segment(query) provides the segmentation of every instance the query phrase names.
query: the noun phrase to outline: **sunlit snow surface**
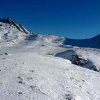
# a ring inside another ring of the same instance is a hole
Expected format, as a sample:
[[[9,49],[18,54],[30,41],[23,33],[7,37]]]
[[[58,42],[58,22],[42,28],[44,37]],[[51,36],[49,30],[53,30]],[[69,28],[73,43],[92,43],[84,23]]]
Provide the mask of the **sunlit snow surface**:
[[[100,65],[100,58],[99,60],[100,54],[100,50],[98,49],[83,48],[68,46],[61,46],[62,44],[58,41],[63,41],[63,38],[60,38],[60,39],[55,36],[41,36],[41,35],[37,37],[37,39],[31,41],[27,40],[23,40],[23,38],[17,39],[17,43],[9,45],[9,41],[7,46],[6,46],[6,42],[3,41],[4,44],[5,42],[5,45],[3,45],[1,40],[0,55],[0,100],[100,100],[100,73],[83,67],[81,66],[77,66],[71,63],[68,59],[64,59],[60,57],[61,56],[57,57],[55,55],[62,52],[66,52],[67,50],[71,50],[75,51],[78,55],[81,55],[84,59],[88,59],[92,61],[93,63],[98,69],[99,71]],[[1,31],[0,35],[2,35]],[[65,56],[67,56],[66,53]]]

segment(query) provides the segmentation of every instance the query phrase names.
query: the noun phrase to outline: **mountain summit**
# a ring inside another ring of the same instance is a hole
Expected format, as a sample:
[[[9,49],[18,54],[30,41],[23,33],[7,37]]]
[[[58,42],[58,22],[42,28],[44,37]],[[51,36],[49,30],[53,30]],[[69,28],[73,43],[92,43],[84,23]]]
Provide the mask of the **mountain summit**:
[[[31,33],[20,24],[18,24],[14,21],[8,18],[3,18],[1,19],[0,20],[0,45],[4,45],[2,46],[7,45],[14,44],[18,43],[26,38],[26,36],[30,34]]]
[[[21,24],[18,24],[14,21],[9,18],[2,18],[1,20],[0,18],[0,22],[7,24],[10,24],[8,25],[12,26],[18,30],[27,34],[30,32],[24,28]],[[2,26],[1,24],[0,26]]]

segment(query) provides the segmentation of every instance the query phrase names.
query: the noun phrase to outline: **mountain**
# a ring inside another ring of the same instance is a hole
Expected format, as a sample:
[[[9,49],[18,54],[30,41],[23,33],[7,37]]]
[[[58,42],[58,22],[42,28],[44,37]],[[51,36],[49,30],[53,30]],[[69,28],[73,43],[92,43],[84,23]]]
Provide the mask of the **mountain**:
[[[0,19],[0,44],[4,46],[5,44],[5,46],[9,45],[16,44],[25,39],[27,37],[25,36],[29,36],[27,35],[31,33],[25,29],[21,24],[17,24],[17,23],[13,21],[8,18],[2,18],[4,19]]]
[[[0,19],[0,40],[1,46],[8,46],[6,45],[10,46],[21,43],[22,42],[28,40],[26,41],[31,41],[36,40],[45,41],[51,43],[55,43],[59,42],[60,43],[63,38],[62,38],[48,34],[49,35],[34,34],[30,32],[26,29],[20,24],[18,24],[14,21],[8,18],[2,18],[4,19]]]
[[[99,45],[100,45],[100,34],[98,34],[98,35],[90,39],[92,41],[93,41]]]
[[[69,45],[82,47],[95,48],[96,48],[100,49],[100,35],[98,35],[89,39],[72,39],[66,38],[64,42],[65,45]]]
[[[3,18],[1,19],[0,20],[1,23],[0,26],[3,26],[2,23],[9,24],[9,28],[11,28],[12,25],[12,28],[16,28],[18,30],[27,34],[30,32],[28,31],[20,24],[18,24],[14,21],[8,18]],[[5,26],[5,28],[6,28],[6,27]]]
[[[90,48],[88,43],[88,48],[85,48],[86,44],[84,44],[84,49],[81,44],[79,48],[78,45],[72,46],[71,44],[67,45],[67,41],[73,41],[73,44],[74,43],[73,39],[69,39],[62,37],[52,35],[48,34],[49,35],[34,34],[28,31],[22,25],[18,24],[10,19],[0,19],[0,100],[100,100],[100,49],[94,48]],[[93,38],[81,40],[74,40],[80,43],[79,41],[85,42],[86,43],[86,41],[95,41],[92,45],[96,44],[99,39],[99,35]]]

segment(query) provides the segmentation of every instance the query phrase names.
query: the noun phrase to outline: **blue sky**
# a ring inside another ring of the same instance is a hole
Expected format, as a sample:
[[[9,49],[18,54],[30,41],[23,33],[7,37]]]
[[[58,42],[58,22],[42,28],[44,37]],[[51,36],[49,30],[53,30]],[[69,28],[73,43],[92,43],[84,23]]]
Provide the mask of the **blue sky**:
[[[100,33],[100,0],[0,0],[0,17],[9,17],[15,20],[25,26],[25,27],[33,32],[45,34],[49,34],[48,33],[57,35],[62,36],[73,38],[86,38],[91,37],[95,35]]]

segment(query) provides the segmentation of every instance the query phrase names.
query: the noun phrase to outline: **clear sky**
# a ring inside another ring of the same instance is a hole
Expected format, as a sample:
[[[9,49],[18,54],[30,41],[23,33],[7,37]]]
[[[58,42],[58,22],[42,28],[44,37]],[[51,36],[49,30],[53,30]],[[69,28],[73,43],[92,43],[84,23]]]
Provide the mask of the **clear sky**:
[[[0,17],[9,17],[15,20],[25,26],[25,27],[33,32],[45,34],[51,33],[52,34],[73,38],[87,38],[95,35],[100,33],[100,0],[0,0]]]

